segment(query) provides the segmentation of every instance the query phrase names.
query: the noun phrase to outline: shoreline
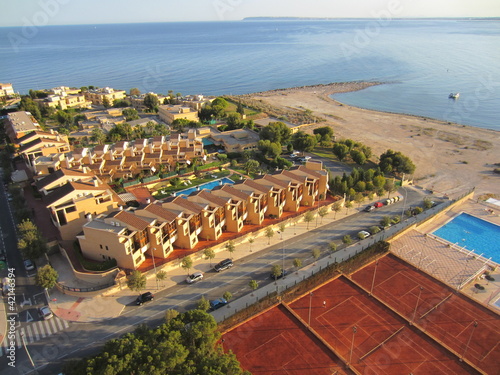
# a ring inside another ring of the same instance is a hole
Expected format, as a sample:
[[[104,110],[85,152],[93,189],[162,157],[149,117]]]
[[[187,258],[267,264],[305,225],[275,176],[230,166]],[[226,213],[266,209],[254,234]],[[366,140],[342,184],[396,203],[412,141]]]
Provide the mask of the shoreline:
[[[500,198],[500,175],[492,173],[500,161],[500,131],[468,125],[464,125],[418,115],[379,111],[345,104],[329,96],[339,93],[356,91],[388,82],[373,82],[353,81],[270,90],[251,94],[240,95],[240,97],[261,101],[273,107],[283,110],[300,111],[309,110],[315,116],[326,120],[303,129],[310,134],[315,127],[331,126],[338,138],[349,138],[363,143],[372,148],[374,155],[379,155],[389,149],[400,151],[411,158],[418,168],[413,176],[415,183],[423,187],[452,196],[475,186],[477,194],[491,194]]]
[[[330,88],[335,89],[332,91],[324,92],[320,95],[323,99],[331,101],[340,106],[345,106],[367,111],[407,116],[441,123],[444,125],[454,126],[458,128],[469,128],[495,132],[500,134],[500,130],[492,129],[474,125],[456,123],[427,116],[401,112],[386,111],[377,109],[373,109],[344,103],[329,96],[332,95],[360,91],[373,86],[389,84],[395,83],[396,81],[348,81],[344,82],[334,82],[326,84],[319,84],[275,89],[271,90],[239,95],[233,95],[240,97],[252,97],[256,95],[269,95],[293,91],[304,90],[312,91],[315,95],[317,91]]]

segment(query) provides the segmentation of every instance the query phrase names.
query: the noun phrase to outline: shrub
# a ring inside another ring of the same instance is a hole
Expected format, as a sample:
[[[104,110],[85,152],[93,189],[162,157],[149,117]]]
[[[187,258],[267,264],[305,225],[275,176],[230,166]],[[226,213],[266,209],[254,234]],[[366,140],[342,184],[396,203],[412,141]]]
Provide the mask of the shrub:
[[[420,207],[416,207],[413,209],[413,213],[416,215],[417,215],[423,212],[423,209]]]
[[[346,244],[350,244],[352,243],[352,239],[351,239],[350,235],[345,235],[342,240],[343,243]]]
[[[380,228],[377,226],[371,226],[369,229],[369,231],[372,235],[380,232]]]
[[[84,258],[81,251],[78,241],[75,241],[73,248],[74,248],[75,252],[80,263],[86,270],[92,271],[96,271],[100,272],[109,270],[117,266],[116,259],[107,260],[102,262],[91,261]]]
[[[391,221],[392,224],[397,224],[401,221],[401,217],[398,215],[397,215],[393,217]]]

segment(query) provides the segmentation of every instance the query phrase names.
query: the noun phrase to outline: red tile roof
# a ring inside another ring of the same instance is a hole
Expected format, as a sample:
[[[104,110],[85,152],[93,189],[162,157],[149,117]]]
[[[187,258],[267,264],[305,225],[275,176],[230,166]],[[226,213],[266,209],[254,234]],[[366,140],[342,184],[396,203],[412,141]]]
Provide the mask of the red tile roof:
[[[141,231],[146,229],[151,224],[137,216],[126,211],[121,211],[113,217],[121,221],[126,224],[136,229]]]
[[[177,217],[177,215],[157,204],[152,203],[145,207],[145,210],[163,219],[168,222],[173,222]]]

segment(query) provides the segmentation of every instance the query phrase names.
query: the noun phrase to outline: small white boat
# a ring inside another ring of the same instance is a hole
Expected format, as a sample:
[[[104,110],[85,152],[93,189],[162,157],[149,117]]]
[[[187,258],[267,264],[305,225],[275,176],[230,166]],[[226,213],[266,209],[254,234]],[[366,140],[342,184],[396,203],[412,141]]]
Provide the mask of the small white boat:
[[[450,93],[449,96],[450,99],[458,99],[460,95],[460,93],[456,92],[458,93]]]

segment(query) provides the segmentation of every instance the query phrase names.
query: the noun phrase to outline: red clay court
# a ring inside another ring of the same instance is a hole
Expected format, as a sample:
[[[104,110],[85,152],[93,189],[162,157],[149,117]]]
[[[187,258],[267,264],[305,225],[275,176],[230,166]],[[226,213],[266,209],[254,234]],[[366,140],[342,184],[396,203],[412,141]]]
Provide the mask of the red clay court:
[[[236,355],[242,367],[254,374],[265,375],[313,375],[352,374],[335,355],[312,334],[284,307],[280,305],[227,332],[223,337],[225,350],[231,349]]]
[[[464,374],[476,373],[469,367],[463,364],[454,356],[410,325],[406,321],[364,292],[344,277],[340,277],[313,291],[312,295],[306,295],[289,305],[307,324],[311,312],[311,327],[338,352],[340,356],[360,373],[365,374]],[[355,326],[356,332],[352,333]],[[326,307],[322,306],[326,301]],[[351,357],[351,345],[353,349]]]
[[[419,271],[393,255],[388,255],[356,272],[352,275],[352,279],[369,292],[373,282],[373,295],[378,298],[400,314],[406,317],[435,338],[472,363],[487,374],[498,374],[500,367],[500,327],[498,314],[463,296],[452,289],[429,276]]]

